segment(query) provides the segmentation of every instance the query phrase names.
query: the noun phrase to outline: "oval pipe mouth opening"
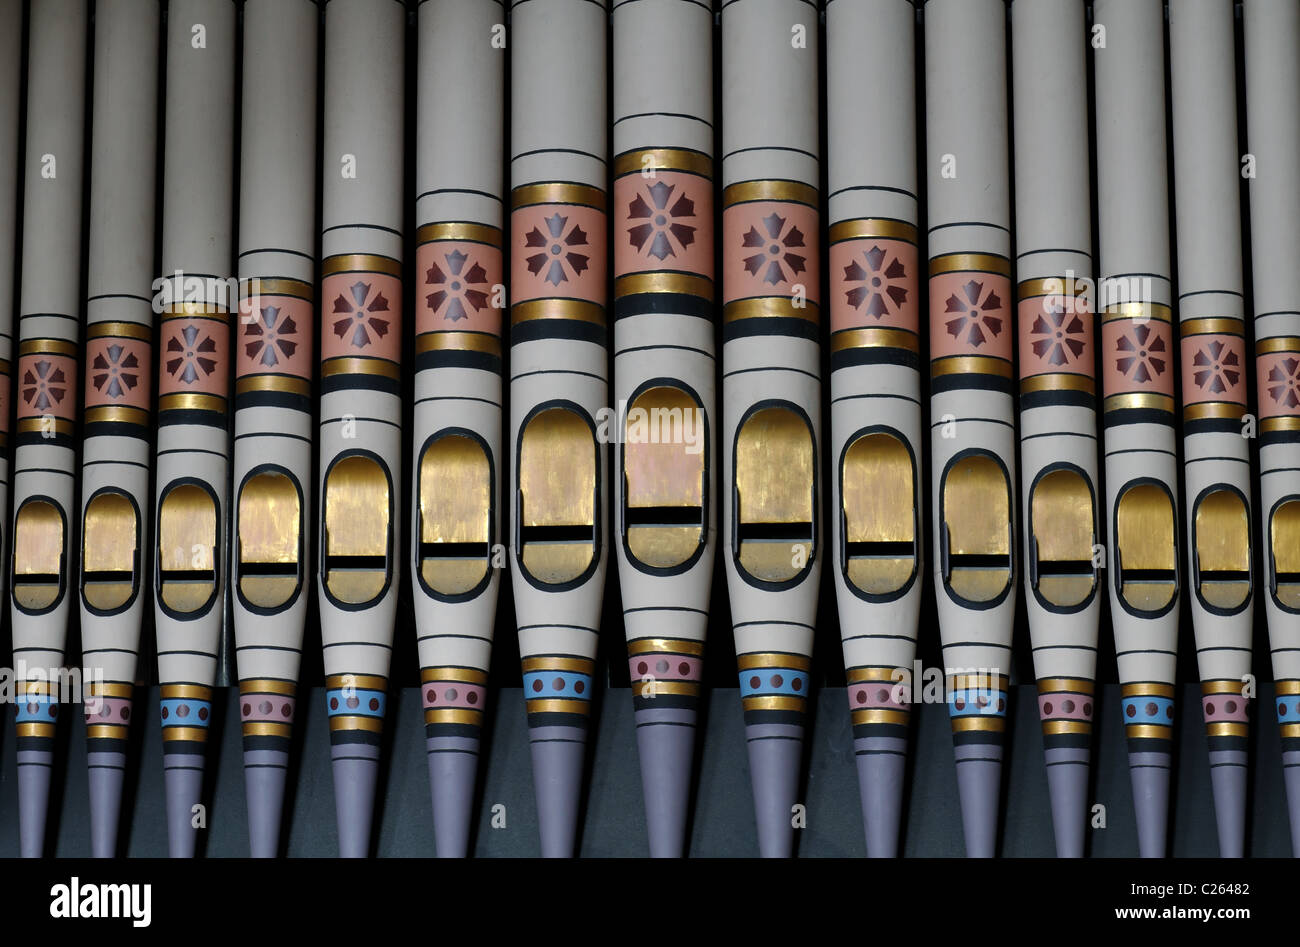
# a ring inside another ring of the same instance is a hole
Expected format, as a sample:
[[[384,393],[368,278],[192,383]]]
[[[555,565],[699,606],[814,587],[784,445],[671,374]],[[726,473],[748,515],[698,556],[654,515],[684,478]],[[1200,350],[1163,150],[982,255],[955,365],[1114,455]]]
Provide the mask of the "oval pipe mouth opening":
[[[910,585],[917,571],[916,526],[916,472],[913,456],[905,443],[893,433],[878,431],[860,435],[845,448],[841,464],[840,483],[844,576],[850,586],[868,595],[887,596],[899,593]]]
[[[742,573],[761,583],[792,584],[810,570],[815,550],[815,499],[816,477],[814,439],[808,420],[789,406],[761,406],[751,412],[738,428],[734,450],[734,485],[736,565]]]
[[[1275,602],[1282,607],[1300,612],[1300,497],[1291,497],[1276,506],[1270,518],[1270,551],[1272,562],[1272,592]]]
[[[294,600],[302,584],[300,553],[302,546],[302,516],[300,492],[295,480],[286,472],[268,470],[254,474],[243,482],[238,498],[237,583],[240,594],[245,601],[256,608],[271,610],[282,608]]]
[[[964,601],[979,604],[996,602],[1007,593],[1013,578],[1012,548],[1011,487],[1006,471],[993,455],[979,452],[962,456],[950,464],[944,474],[941,491],[942,512],[940,557],[943,581],[951,594]]]
[[[88,606],[101,612],[113,612],[126,606],[137,594],[139,579],[140,518],[135,504],[129,496],[117,490],[106,490],[93,496],[87,504],[83,515],[81,583],[83,599]]]
[[[361,607],[376,601],[388,587],[391,576],[389,557],[392,546],[392,493],[386,468],[375,458],[359,453],[339,458],[329,469],[324,482],[324,554],[322,558],[325,590],[335,601],[346,606]]]
[[[518,467],[519,558],[521,566],[532,579],[544,585],[566,585],[581,579],[595,564],[597,552],[597,506],[599,453],[594,431],[587,418],[572,408],[555,406],[542,409],[529,419],[520,435]]]
[[[1224,612],[1237,612],[1249,602],[1252,588],[1250,538],[1250,512],[1244,499],[1236,490],[1226,487],[1216,487],[1203,494],[1195,505],[1193,525],[1197,594],[1204,604]]]
[[[183,615],[191,615],[207,608],[216,596],[216,552],[218,521],[217,500],[209,490],[195,483],[182,483],[171,486],[163,496],[159,509],[158,528],[159,595],[164,606],[172,612]]]
[[[1073,469],[1055,469],[1044,474],[1033,484],[1030,501],[1031,533],[1032,544],[1029,553],[1030,584],[1046,604],[1062,609],[1079,607],[1091,597],[1097,582],[1097,565],[1094,560],[1095,518],[1094,494],[1084,473]]]
[[[14,536],[12,593],[15,604],[26,612],[43,612],[54,606],[60,599],[64,586],[66,536],[65,519],[60,509],[52,501],[34,497],[23,502],[14,518]]]
[[[432,438],[421,455],[418,474],[419,517],[418,564],[420,579],[431,592],[445,596],[467,595],[479,587],[489,574],[492,538],[493,494],[493,466],[486,446],[478,439],[462,433],[443,433]]]
[[[1154,613],[1161,612],[1173,603],[1178,593],[1176,530],[1174,502],[1168,490],[1154,483],[1137,483],[1124,490],[1116,505],[1116,550],[1119,595],[1128,607],[1137,612]]]
[[[707,428],[703,408],[688,392],[668,384],[642,390],[628,408],[623,431],[623,473],[624,482],[622,518],[628,555],[636,563],[654,569],[676,569],[690,562],[705,542],[705,500],[707,465],[704,433]]]

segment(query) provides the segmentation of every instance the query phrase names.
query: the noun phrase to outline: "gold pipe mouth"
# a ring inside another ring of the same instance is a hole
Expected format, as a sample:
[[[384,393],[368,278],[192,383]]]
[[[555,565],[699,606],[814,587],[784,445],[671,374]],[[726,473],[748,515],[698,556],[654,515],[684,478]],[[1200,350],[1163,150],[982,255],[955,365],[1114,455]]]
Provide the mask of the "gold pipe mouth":
[[[373,456],[352,453],[336,460],[327,473],[324,486],[324,553],[322,557],[325,590],[337,602],[352,606],[365,606],[377,601],[392,582],[390,558],[393,545],[393,500],[391,482],[386,468]]]
[[[82,541],[82,596],[88,606],[101,612],[114,612],[126,606],[135,596],[139,588],[140,516],[134,501],[125,493],[115,490],[105,490],[94,495],[86,505],[83,516]]]
[[[734,484],[736,562],[742,573],[759,582],[782,584],[793,583],[809,572],[815,551],[816,477],[813,434],[807,418],[791,406],[773,405],[754,409],[740,425],[735,441]]]
[[[195,614],[208,608],[216,597],[217,583],[218,504],[215,495],[205,486],[192,482],[181,482],[168,487],[159,505],[158,528],[158,551],[159,598],[166,608],[177,614]]]
[[[297,483],[287,471],[269,468],[248,477],[241,486],[238,498],[238,520],[236,542],[236,582],[240,594],[247,603],[264,610],[279,610],[295,599],[302,584],[300,552],[303,546],[301,496]]]
[[[540,584],[564,586],[582,579],[596,563],[598,522],[599,453],[594,430],[587,417],[574,406],[551,406],[532,414],[520,433],[518,459],[518,528],[520,564],[527,575]]]
[[[61,598],[65,584],[66,521],[63,512],[53,500],[35,496],[23,502],[14,517],[13,580],[13,595],[16,605],[24,611],[38,613],[53,607]]]
[[[1268,551],[1271,561],[1271,592],[1276,602],[1282,607],[1300,612],[1300,497],[1293,496],[1278,504],[1273,510],[1269,518],[1269,546]]]
[[[896,432],[879,430],[860,434],[845,448],[840,465],[840,484],[844,577],[852,588],[871,596],[892,596],[909,587],[917,572],[917,523],[916,492],[917,474],[914,457],[906,442]]]
[[[1147,482],[1130,485],[1122,492],[1116,505],[1116,554],[1120,597],[1131,610],[1140,613],[1161,613],[1173,604],[1178,592],[1176,522],[1173,498],[1163,485]]]
[[[1030,583],[1042,600],[1058,608],[1076,608],[1091,598],[1097,583],[1097,564],[1094,557],[1096,512],[1092,487],[1082,471],[1071,468],[1058,468],[1041,475],[1033,485],[1029,504],[1030,524],[1030,547],[1027,552]]]
[[[1012,491],[1006,470],[992,454],[975,452],[958,458],[944,471],[941,489],[942,512],[940,561],[943,581],[950,593],[967,602],[990,603],[1000,600],[1010,588],[1014,576],[1011,506]]]
[[[467,595],[479,587],[489,575],[492,539],[494,481],[493,466],[487,445],[476,435],[461,430],[436,434],[423,449],[418,470],[418,554],[420,578],[428,589],[443,596]]]

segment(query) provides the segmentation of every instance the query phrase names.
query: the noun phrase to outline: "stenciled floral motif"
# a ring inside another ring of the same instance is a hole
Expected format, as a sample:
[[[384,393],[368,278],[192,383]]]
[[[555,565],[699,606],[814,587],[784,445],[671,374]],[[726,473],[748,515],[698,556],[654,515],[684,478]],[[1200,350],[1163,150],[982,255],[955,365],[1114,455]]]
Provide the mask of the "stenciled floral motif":
[[[468,306],[477,312],[488,306],[488,278],[486,270],[476,261],[471,262],[468,255],[457,249],[443,255],[446,266],[446,271],[436,263],[432,263],[426,274],[426,284],[437,289],[427,296],[427,302],[434,315],[455,322],[469,317]]]
[[[279,365],[282,359],[292,359],[299,344],[295,339],[298,326],[290,313],[277,306],[259,307],[259,316],[245,323],[245,353],[249,359],[267,368]]]
[[[1035,356],[1053,366],[1064,366],[1080,358],[1086,348],[1084,323],[1076,313],[1068,313],[1060,304],[1052,304],[1045,314],[1037,314],[1030,328],[1031,348]]]
[[[359,280],[347,288],[346,293],[340,293],[333,302],[332,315],[337,316],[332,327],[334,334],[357,348],[365,348],[377,339],[383,338],[390,331],[391,319],[376,314],[390,312],[390,302],[374,283]]]
[[[67,379],[63,369],[46,360],[39,360],[25,371],[22,381],[23,387],[22,397],[27,405],[36,411],[47,412],[62,402],[68,391]]]
[[[1153,331],[1150,326],[1140,324],[1133,327],[1132,332],[1124,334],[1116,344],[1118,350],[1124,354],[1116,358],[1116,368],[1124,375],[1139,383],[1146,383],[1163,374],[1168,366],[1165,340]]]
[[[865,313],[879,319],[890,314],[891,308],[896,313],[907,301],[908,291],[903,282],[907,276],[905,265],[896,255],[891,256],[879,246],[874,246],[860,255],[866,262],[866,268],[856,259],[846,266],[844,277],[846,282],[861,284],[847,290],[846,295],[849,305],[855,309],[862,308],[865,302]]]
[[[983,282],[971,280],[961,287],[960,293],[953,293],[946,302],[945,313],[956,315],[945,323],[948,334],[959,341],[963,341],[977,348],[987,341],[1000,335],[1004,328],[1005,316],[993,314],[1003,312],[1003,301],[993,288],[986,290]]]
[[[1300,357],[1286,357],[1271,368],[1266,379],[1267,389],[1274,402],[1283,407],[1293,409],[1300,407]]]
[[[1198,350],[1192,361],[1194,382],[1198,387],[1211,393],[1219,394],[1238,384],[1241,376],[1240,360],[1237,353],[1228,348],[1222,341],[1215,340]]]
[[[527,257],[525,262],[530,273],[537,276],[545,269],[544,281],[556,286],[581,275],[589,266],[589,256],[571,248],[588,246],[588,235],[577,223],[570,227],[568,217],[557,212],[544,219],[546,233],[535,225],[525,238],[525,247],[538,248],[539,252]]]
[[[180,330],[180,338],[173,336],[167,342],[166,351],[174,354],[166,362],[166,369],[173,378],[186,384],[192,384],[204,376],[210,375],[216,370],[218,362],[215,356],[217,348],[215,340],[210,336],[201,332],[197,326],[188,325]]]
[[[662,261],[671,256],[676,256],[676,247],[684,250],[695,242],[696,227],[682,222],[685,219],[695,219],[695,204],[684,192],[673,200],[677,185],[670,185],[662,181],[657,181],[645,189],[649,203],[641,192],[629,204],[628,215],[630,219],[647,221],[628,228],[629,243],[637,250]]]
[[[742,247],[760,250],[744,259],[744,267],[751,275],[760,276],[762,281],[775,286],[806,270],[806,256],[792,250],[805,248],[805,237],[802,231],[787,218],[773,212],[761,220],[763,231],[752,225],[742,238]]]
[[[123,344],[112,343],[96,354],[91,363],[92,371],[91,380],[93,385],[101,394],[111,398],[120,398],[139,384],[139,362],[134,352],[129,352]]]

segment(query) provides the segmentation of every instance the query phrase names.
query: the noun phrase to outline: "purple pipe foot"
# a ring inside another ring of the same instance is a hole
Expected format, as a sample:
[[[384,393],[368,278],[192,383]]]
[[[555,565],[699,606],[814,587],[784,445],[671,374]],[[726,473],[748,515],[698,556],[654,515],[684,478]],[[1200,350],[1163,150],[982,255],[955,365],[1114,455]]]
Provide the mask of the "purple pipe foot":
[[[967,858],[992,858],[996,855],[1002,761],[1002,746],[992,743],[960,744],[954,747],[956,762],[958,788]]]
[[[1283,751],[1282,760],[1293,852],[1293,857],[1300,857],[1300,750]]]
[[[126,755],[117,751],[97,751],[89,748],[87,756],[88,766],[92,856],[96,858],[111,858],[116,856],[117,848]]]
[[[288,751],[275,749],[253,749],[244,751],[243,756],[251,857],[257,858],[274,858],[278,854],[280,838],[283,803],[289,756]]]
[[[40,858],[43,853],[46,828],[53,751],[45,749],[18,749],[17,756],[20,838],[20,855],[25,858]]]
[[[887,736],[868,737],[854,739],[861,806],[863,817],[868,858],[897,858],[902,814],[902,802],[906,763],[907,739]]]
[[[363,743],[340,743],[332,746],[332,766],[340,858],[365,858],[369,855],[380,752],[380,745]]]
[[[803,746],[803,726],[790,724],[748,724],[746,728],[751,784],[754,800],[760,855],[764,858],[787,858],[793,856],[794,842],[793,808],[797,804]]]
[[[537,726],[530,730],[531,754],[542,856],[548,858],[571,858],[575,853],[586,737],[586,729],[569,726]]]
[[[452,736],[434,736],[426,739],[427,757],[431,792],[436,856],[440,858],[464,858],[468,853],[469,841],[476,784],[480,741],[478,737]]]
[[[1167,854],[1167,831],[1170,770],[1170,754],[1166,752],[1153,752],[1131,751],[1129,755],[1130,772],[1137,824],[1140,856],[1144,858],[1164,858]]]
[[[195,809],[201,802],[205,759],[203,755],[186,752],[164,752],[164,781],[169,857],[176,858],[193,858],[196,852],[198,832],[195,822],[197,815]]]
[[[1248,760],[1248,751],[1239,749],[1213,751],[1209,753],[1211,776],[1220,853],[1221,858],[1244,858]]]
[[[685,853],[690,787],[695,744],[697,712],[693,709],[672,708],[637,710],[635,718],[650,854],[656,858],[680,858]]]
[[[1089,807],[1088,801],[1090,752],[1087,748],[1059,747],[1045,749],[1046,767],[1057,857],[1063,858],[1083,858]]]

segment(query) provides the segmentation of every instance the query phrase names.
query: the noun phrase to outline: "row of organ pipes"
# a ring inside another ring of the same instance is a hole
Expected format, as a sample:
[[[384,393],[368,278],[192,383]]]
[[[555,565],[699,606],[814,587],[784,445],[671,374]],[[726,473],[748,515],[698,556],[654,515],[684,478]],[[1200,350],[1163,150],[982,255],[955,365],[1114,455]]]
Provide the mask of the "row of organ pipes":
[[[684,853],[711,581],[720,554],[731,610],[760,853],[792,854],[821,570],[832,569],[869,855],[897,854],[911,708],[902,670],[913,667],[927,564],[933,578],[967,854],[995,854],[1015,609],[1022,578],[1058,854],[1084,854],[1101,598],[1109,598],[1141,854],[1165,854],[1180,599],[1190,602],[1221,854],[1244,853],[1253,603],[1266,612],[1294,838],[1300,836],[1300,268],[1300,8],[1291,0],[1244,0],[1245,116],[1239,115],[1232,2],[1116,0],[1036,0],[750,0],[423,0],[246,0],[226,1],[134,1],[67,0],[0,0],[0,162],[23,169],[19,186],[0,188],[0,287],[0,356],[16,422],[0,480],[13,512],[6,571],[16,665],[59,668],[76,597],[85,667],[98,670],[85,695],[94,854],[115,854],[144,608],[154,605],[170,854],[191,856],[228,602],[231,610],[253,855],[276,854],[311,585],[319,606],[340,854],[369,851],[402,565],[401,517],[410,516],[412,587],[438,854],[467,853],[500,580],[493,549],[508,546],[543,855],[574,853],[608,560],[616,559],[652,855]],[[50,681],[26,680],[16,709],[22,854],[42,852],[59,698]],[[1249,128],[1251,296],[1243,263],[1239,123]],[[696,426],[697,438],[627,437],[635,410]],[[414,95],[414,195],[405,193],[407,94]],[[408,13],[416,28],[416,89],[405,88]],[[402,372],[414,373],[413,430],[403,431]],[[721,23],[719,117],[714,114],[715,25]],[[1250,415],[1248,339],[1254,336],[1258,393]],[[1257,424],[1260,483],[1253,482],[1248,424]],[[612,439],[598,430],[609,404],[620,405]],[[415,286],[402,285],[412,235]]]

